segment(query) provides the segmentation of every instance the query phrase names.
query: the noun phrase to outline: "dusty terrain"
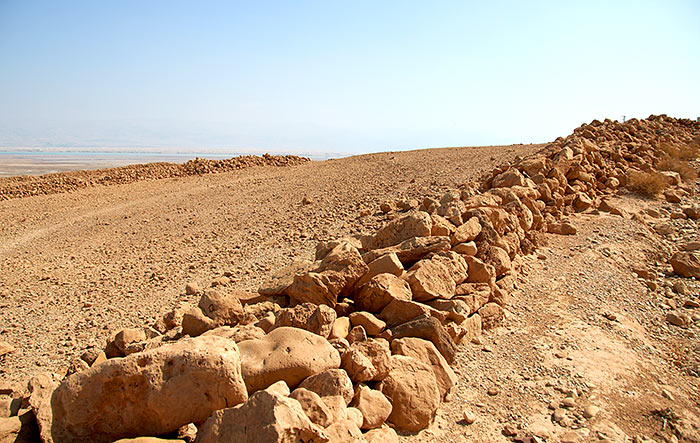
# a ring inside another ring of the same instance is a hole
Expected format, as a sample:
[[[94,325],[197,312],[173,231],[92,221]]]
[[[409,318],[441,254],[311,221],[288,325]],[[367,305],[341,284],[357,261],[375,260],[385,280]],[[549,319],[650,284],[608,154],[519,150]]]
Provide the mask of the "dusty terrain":
[[[196,303],[197,297],[184,295],[186,281],[208,286],[212,279],[227,275],[233,288],[256,290],[263,275],[289,263],[293,257],[312,258],[317,240],[373,230],[388,218],[378,207],[387,200],[432,197],[476,179],[496,166],[536,152],[541,146],[520,146],[447,149],[378,154],[285,167],[256,167],[228,173],[145,181],[0,202],[0,307],[0,339],[17,347],[2,359],[2,378],[19,382],[40,371],[61,369],[68,359],[89,347],[101,348],[113,330],[152,323],[155,314],[181,301]],[[698,300],[699,282],[674,276],[667,260],[679,244],[700,240],[698,222],[678,216],[680,205],[623,192],[615,198],[615,206],[637,215],[634,220],[592,210],[570,216],[578,234],[571,236],[542,234],[542,245],[535,254],[525,256],[505,322],[473,342],[462,345],[454,368],[460,380],[430,427],[416,435],[402,437],[408,441],[620,441],[679,441],[698,441],[700,430],[700,350],[696,325],[683,329],[666,323],[666,313]],[[694,181],[695,194],[684,198],[682,205],[698,205],[698,181]],[[654,278],[639,279],[635,269],[651,269]],[[474,414],[474,424],[464,422],[464,412]],[[656,225],[672,223],[672,230],[655,229]],[[564,398],[571,398],[574,404],[562,409]]]
[[[213,278],[229,274],[236,288],[256,290],[265,272],[288,264],[295,255],[312,259],[317,240],[373,228],[382,220],[380,216],[358,217],[363,207],[379,213],[379,204],[389,199],[439,195],[445,190],[474,179],[500,164],[536,151],[541,145],[517,145],[504,147],[458,148],[375,154],[287,167],[256,167],[228,173],[135,182],[127,185],[99,186],[73,192],[0,201],[0,306],[2,310],[0,339],[18,348],[0,367],[2,378],[19,381],[39,371],[57,369],[68,358],[89,346],[101,347],[112,331],[152,322],[158,312],[184,300],[196,302],[197,297],[184,295],[185,282],[195,281],[206,287]]]

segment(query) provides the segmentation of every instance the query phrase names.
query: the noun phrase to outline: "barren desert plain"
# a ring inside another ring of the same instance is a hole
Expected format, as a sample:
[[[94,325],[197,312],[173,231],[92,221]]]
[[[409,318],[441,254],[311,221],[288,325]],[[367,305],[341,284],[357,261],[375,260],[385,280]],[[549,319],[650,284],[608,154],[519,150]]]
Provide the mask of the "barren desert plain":
[[[700,442],[700,183],[698,179],[700,122],[654,115],[646,120],[591,122],[549,144],[451,148],[371,154],[323,161],[274,156],[142,166],[0,179],[0,442],[224,441],[589,442]]]

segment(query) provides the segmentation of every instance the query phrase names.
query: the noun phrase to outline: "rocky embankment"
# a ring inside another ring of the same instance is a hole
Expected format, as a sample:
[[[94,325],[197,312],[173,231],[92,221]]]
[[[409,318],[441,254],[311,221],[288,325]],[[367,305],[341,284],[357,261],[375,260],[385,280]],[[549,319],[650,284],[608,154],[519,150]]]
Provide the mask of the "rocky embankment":
[[[426,429],[458,379],[451,367],[462,343],[479,340],[481,333],[504,322],[523,256],[536,250],[543,232],[565,235],[577,233],[568,217],[575,213],[596,210],[626,216],[610,199],[621,187],[638,188],[642,176],[657,183],[649,192],[661,192],[668,201],[692,192],[669,160],[697,154],[700,126],[695,122],[659,116],[625,123],[595,121],[548,145],[540,153],[495,170],[481,182],[447,192],[439,199],[428,198],[381,205],[393,217],[375,232],[318,243],[314,262],[298,260],[268,276],[256,294],[228,289],[227,277],[215,278],[210,289],[187,283],[185,292],[200,295],[198,306],[184,304],[158,317],[154,325],[118,331],[101,351],[92,349],[73,359],[66,374],[43,374],[32,378],[25,387],[0,387],[10,417],[2,419],[5,436],[40,434],[43,442],[163,441],[127,439],[145,436],[200,442],[241,441],[397,441],[399,436]],[[669,262],[678,276],[700,278],[700,254],[690,246],[679,247]],[[667,320],[676,327],[690,327],[700,319],[678,309]],[[687,221],[699,218],[697,206],[680,210]],[[518,438],[531,438],[507,427],[503,432]]]
[[[196,159],[180,164],[161,162],[95,170],[75,171],[47,174],[39,176],[16,176],[0,178],[0,200],[4,200],[31,196],[66,192],[98,185],[106,185],[125,184],[145,180],[149,180],[224,172],[242,169],[254,166],[291,166],[311,160],[307,158],[290,155],[281,156],[266,154],[262,156],[241,156],[222,160]]]

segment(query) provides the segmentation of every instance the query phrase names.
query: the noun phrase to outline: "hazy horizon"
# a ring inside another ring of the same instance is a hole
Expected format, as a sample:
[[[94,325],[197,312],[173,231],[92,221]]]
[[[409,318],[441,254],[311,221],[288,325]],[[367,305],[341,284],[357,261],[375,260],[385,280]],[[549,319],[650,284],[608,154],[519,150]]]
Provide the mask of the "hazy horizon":
[[[27,147],[45,149],[152,149],[167,152],[188,151],[352,154],[438,147],[545,143],[595,119],[644,118],[654,113],[694,119],[700,115],[700,58],[695,55],[700,44],[700,3],[689,1],[552,2],[430,2],[403,1],[338,3],[313,1],[252,3],[212,1],[194,3],[156,0],[148,2],[31,1],[0,0],[0,148]]]

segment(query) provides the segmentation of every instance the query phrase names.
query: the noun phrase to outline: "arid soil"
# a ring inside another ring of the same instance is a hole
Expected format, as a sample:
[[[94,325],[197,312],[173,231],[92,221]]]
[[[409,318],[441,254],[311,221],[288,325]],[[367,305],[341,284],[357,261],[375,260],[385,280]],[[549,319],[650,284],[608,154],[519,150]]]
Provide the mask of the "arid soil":
[[[539,145],[518,145],[506,147],[458,148],[378,154],[282,167],[263,166],[216,174],[143,181],[0,202],[0,339],[17,348],[0,359],[3,380],[19,382],[43,370],[60,370],[71,357],[90,347],[101,349],[112,331],[152,323],[157,314],[181,301],[197,302],[198,297],[185,295],[185,282],[196,282],[205,287],[220,276],[230,277],[229,287],[256,290],[262,277],[298,257],[312,259],[317,241],[376,229],[388,216],[378,209],[386,201],[439,196],[502,165],[538,151]],[[461,346],[454,369],[460,379],[430,427],[417,434],[401,436],[406,441],[700,441],[700,347],[697,336],[698,319],[687,329],[668,324],[666,313],[697,305],[700,285],[693,279],[675,277],[667,260],[679,245],[700,240],[698,221],[679,216],[681,205],[698,207],[699,182],[685,183],[696,192],[679,203],[643,198],[623,190],[613,201],[629,218],[591,210],[569,216],[577,235],[542,234],[540,249],[524,258],[504,324]],[[651,276],[638,278],[639,270],[650,270]]]
[[[0,339],[18,348],[4,359],[0,368],[2,379],[20,381],[42,370],[57,370],[67,359],[89,346],[101,347],[112,331],[152,323],[157,312],[173,307],[178,301],[196,302],[198,297],[184,295],[185,284],[193,280],[206,288],[211,280],[226,274],[233,280],[231,287],[254,290],[263,283],[259,279],[269,271],[288,264],[296,255],[312,259],[316,241],[376,227],[381,221],[379,205],[386,200],[439,195],[445,190],[475,179],[500,164],[534,152],[542,145],[518,145],[501,147],[455,148],[376,154],[283,167],[257,167],[216,174],[141,181],[124,185],[91,187],[72,192],[1,201],[0,210]],[[358,217],[361,209],[368,209],[378,216]]]

